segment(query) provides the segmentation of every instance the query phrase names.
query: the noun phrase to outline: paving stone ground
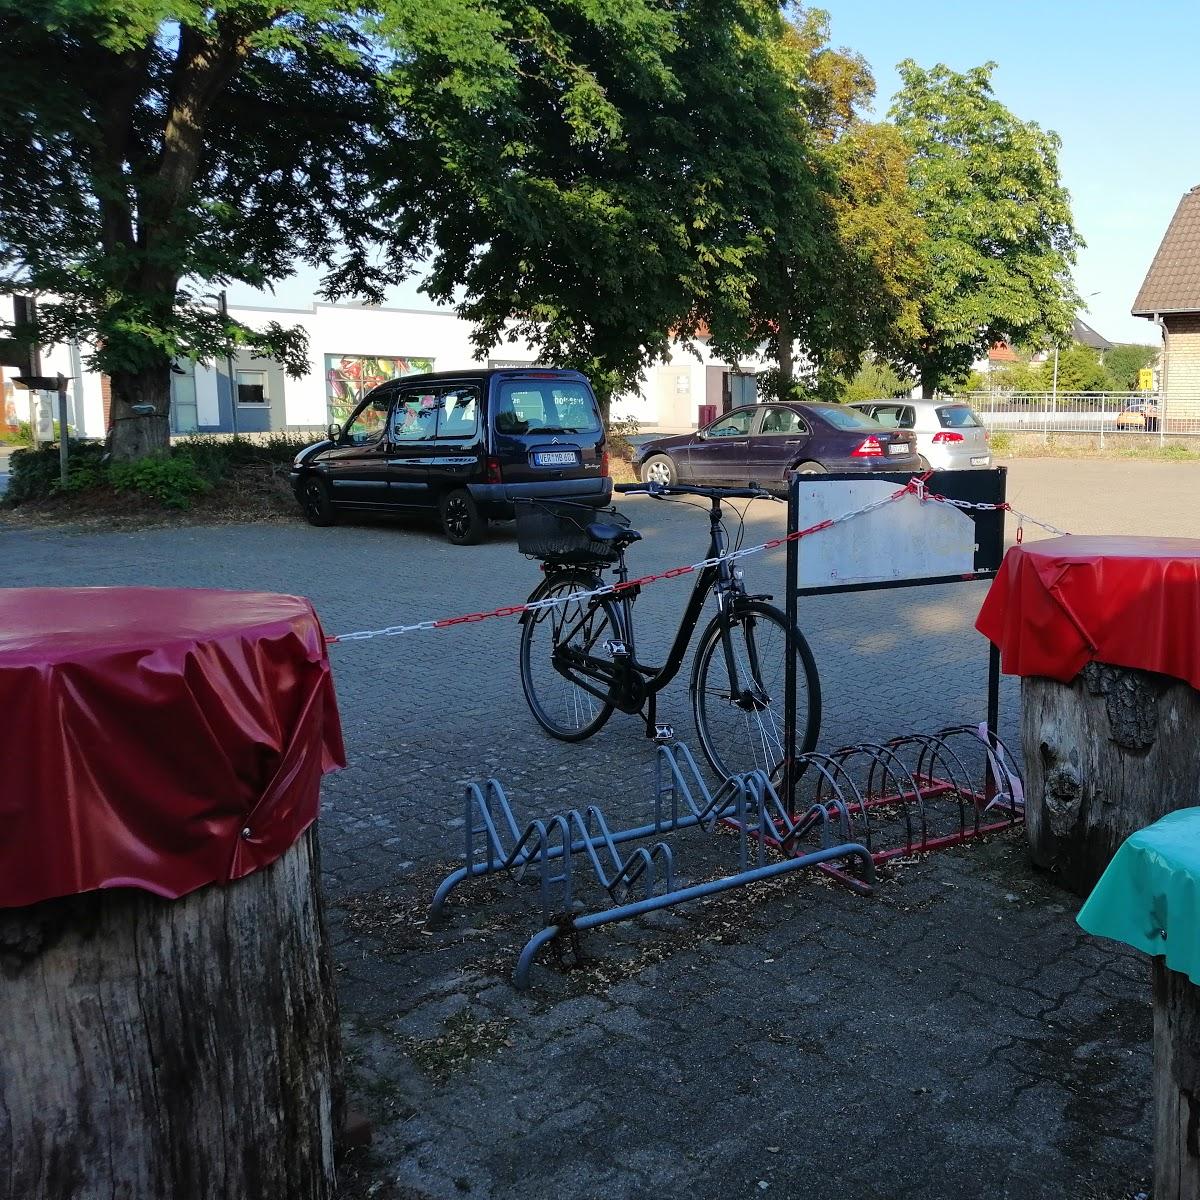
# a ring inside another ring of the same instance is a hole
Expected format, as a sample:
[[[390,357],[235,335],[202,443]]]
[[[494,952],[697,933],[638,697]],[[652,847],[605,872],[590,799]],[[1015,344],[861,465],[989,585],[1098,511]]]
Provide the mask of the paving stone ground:
[[[461,854],[464,783],[497,774],[523,816],[599,802],[614,825],[646,819],[654,755],[635,718],[617,715],[593,741],[565,746],[540,734],[521,698],[513,620],[339,646],[332,653],[351,766],[326,781],[321,831],[353,1098],[375,1123],[375,1144],[347,1170],[346,1195],[410,1200],[779,1197],[1112,1199],[1137,1192],[1149,1172],[1149,968],[1144,958],[1084,936],[1073,921],[1078,902],[1029,867],[1019,834],[931,856],[888,872],[874,898],[859,898],[821,878],[798,876],[587,936],[582,966],[548,956],[524,995],[508,983],[517,950],[537,926],[536,902],[521,885],[477,883],[457,897],[444,930],[423,927],[431,891]],[[288,525],[88,534],[0,531],[4,585],[137,584],[275,590],[311,596],[328,631],[341,632],[494,607],[524,597],[538,577],[504,526],[482,548],[453,549],[423,525],[363,521],[327,530]],[[985,645],[971,627],[985,587],[973,584],[809,600],[800,614],[821,670],[826,700],[822,747],[984,718]],[[1033,460],[1012,465],[1009,494],[1018,506],[1075,531],[1196,535],[1200,468],[1174,464]],[[692,511],[634,498],[621,504],[647,536],[630,554],[639,571],[668,567],[703,555],[705,519]],[[687,580],[647,588],[637,607],[646,658],[669,643]],[[694,831],[675,842],[684,878],[703,879],[731,868],[732,840]],[[753,589],[782,594],[783,556],[780,552],[746,563]],[[665,694],[663,715],[693,744],[684,676]],[[782,529],[782,507],[756,503],[746,536],[756,542]],[[1002,732],[1015,746],[1018,688],[1004,682]]]

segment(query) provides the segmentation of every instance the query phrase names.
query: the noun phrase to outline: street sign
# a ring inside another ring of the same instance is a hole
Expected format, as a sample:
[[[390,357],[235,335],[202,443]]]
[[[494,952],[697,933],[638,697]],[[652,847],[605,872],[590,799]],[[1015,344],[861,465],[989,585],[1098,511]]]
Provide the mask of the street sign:
[[[1138,370],[1138,390],[1143,391],[1150,391],[1154,390],[1154,371],[1150,368],[1143,368]]]

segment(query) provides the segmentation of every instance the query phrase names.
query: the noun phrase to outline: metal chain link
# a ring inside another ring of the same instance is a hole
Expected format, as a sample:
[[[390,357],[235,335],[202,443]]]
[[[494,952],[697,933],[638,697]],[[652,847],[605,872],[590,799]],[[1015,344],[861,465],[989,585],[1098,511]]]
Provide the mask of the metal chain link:
[[[928,491],[925,486],[926,477],[915,479],[889,496],[801,530],[753,546],[623,582],[605,584],[597,588],[503,607],[488,611],[349,633],[325,638],[328,644],[396,636],[543,610],[615,594],[651,583],[674,578],[745,558],[815,534],[885,507],[907,495],[914,495],[922,502],[935,502],[966,510],[1012,512],[1022,523],[1027,521],[1060,536],[1067,536],[1064,531],[1019,511],[1007,503],[970,502],[953,499]],[[1021,542],[1021,528],[1016,541]]]

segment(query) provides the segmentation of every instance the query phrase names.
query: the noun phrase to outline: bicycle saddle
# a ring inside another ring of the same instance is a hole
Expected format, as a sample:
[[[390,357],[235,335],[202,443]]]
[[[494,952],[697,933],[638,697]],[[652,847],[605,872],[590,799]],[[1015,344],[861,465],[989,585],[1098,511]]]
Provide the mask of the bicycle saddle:
[[[617,525],[598,522],[592,522],[587,527],[587,533],[592,540],[620,546],[627,545],[642,539],[642,535],[638,531]]]

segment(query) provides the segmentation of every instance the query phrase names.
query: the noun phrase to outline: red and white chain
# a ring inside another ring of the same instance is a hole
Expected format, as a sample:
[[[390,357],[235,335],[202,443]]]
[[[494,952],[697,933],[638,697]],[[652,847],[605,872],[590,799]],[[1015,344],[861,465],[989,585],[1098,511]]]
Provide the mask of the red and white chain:
[[[911,481],[888,496],[792,533],[718,556],[625,581],[606,584],[594,589],[575,592],[469,614],[349,633],[325,638],[328,644],[397,636],[413,632],[441,629],[496,618],[509,617],[620,593],[655,582],[676,578],[783,546],[885,507],[907,495],[915,495],[921,502],[932,501],[965,510],[1012,512],[1019,520],[1016,542],[1021,543],[1023,532],[1021,525],[1027,521],[1060,536],[1064,531],[1021,512],[1007,503],[967,502],[953,499],[927,491],[925,476]]]

